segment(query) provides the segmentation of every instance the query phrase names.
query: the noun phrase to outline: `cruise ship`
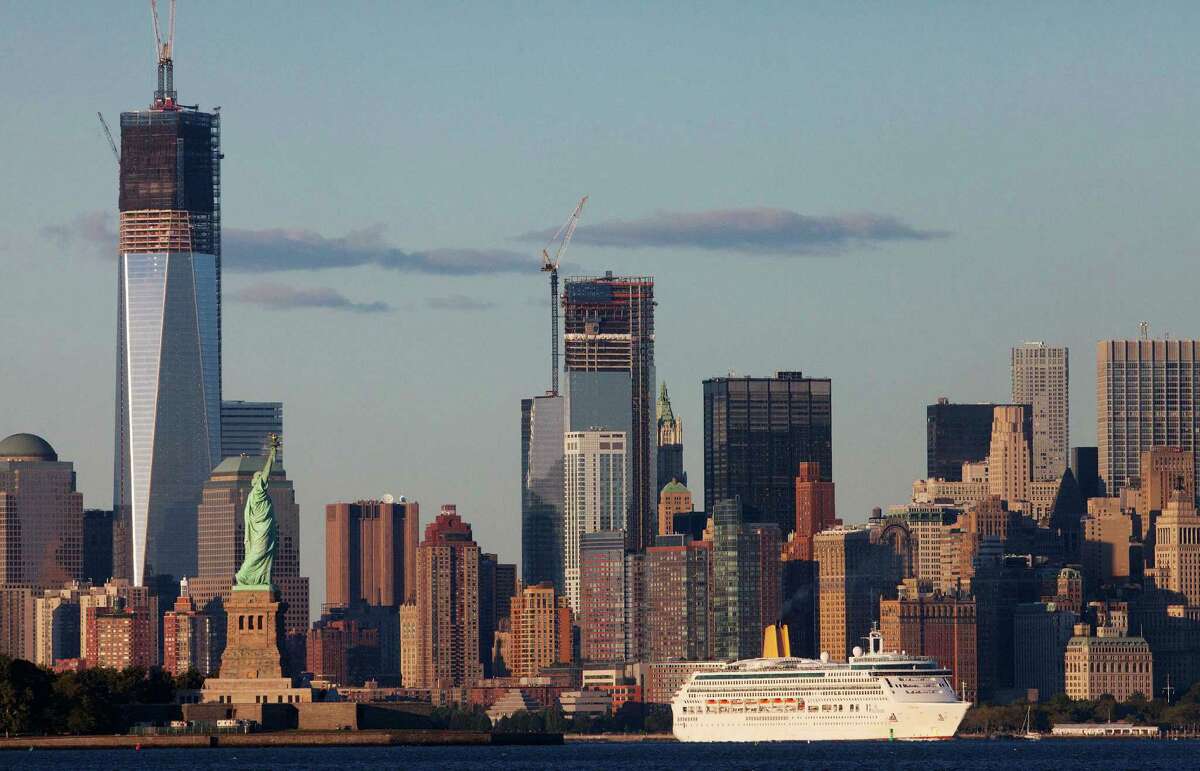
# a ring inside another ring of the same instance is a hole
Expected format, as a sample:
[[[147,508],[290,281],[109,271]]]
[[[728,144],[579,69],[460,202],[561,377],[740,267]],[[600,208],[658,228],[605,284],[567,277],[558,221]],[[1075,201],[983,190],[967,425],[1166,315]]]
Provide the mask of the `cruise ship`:
[[[687,742],[835,741],[848,740],[927,740],[952,738],[971,703],[959,699],[949,681],[951,673],[929,658],[884,652],[882,634],[876,629],[869,634],[867,653],[857,646],[847,663],[831,662],[826,652],[818,660],[789,657],[786,631],[767,627],[763,658],[731,662],[721,668],[696,671],[672,700],[675,738]]]

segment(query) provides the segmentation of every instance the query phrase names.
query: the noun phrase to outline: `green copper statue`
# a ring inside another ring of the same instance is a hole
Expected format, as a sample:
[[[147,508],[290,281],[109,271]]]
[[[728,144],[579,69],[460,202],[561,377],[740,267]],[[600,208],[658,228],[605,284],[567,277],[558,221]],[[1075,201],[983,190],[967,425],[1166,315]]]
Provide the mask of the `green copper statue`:
[[[273,562],[277,549],[277,529],[273,504],[268,494],[268,484],[277,449],[280,444],[279,439],[274,433],[269,436],[270,449],[263,469],[254,473],[244,512],[244,560],[235,577],[234,590],[272,590],[271,575]]]

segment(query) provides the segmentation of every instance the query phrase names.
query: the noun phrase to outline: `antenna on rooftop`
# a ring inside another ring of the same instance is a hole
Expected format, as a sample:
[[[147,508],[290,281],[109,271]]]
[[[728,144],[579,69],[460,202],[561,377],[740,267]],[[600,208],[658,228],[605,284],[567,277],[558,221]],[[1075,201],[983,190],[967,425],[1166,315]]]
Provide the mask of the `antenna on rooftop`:
[[[1149,335],[1150,325],[1148,321],[1138,321],[1138,328],[1139,338],[1143,340],[1149,340]]]

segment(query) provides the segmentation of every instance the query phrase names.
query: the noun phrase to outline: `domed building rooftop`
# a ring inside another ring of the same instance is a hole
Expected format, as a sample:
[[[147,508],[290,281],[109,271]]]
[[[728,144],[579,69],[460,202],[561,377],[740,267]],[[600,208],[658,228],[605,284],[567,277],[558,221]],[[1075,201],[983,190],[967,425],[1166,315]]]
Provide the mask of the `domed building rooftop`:
[[[36,435],[25,433],[17,433],[0,440],[0,460],[35,461],[57,461],[58,457],[55,451],[47,441]]]

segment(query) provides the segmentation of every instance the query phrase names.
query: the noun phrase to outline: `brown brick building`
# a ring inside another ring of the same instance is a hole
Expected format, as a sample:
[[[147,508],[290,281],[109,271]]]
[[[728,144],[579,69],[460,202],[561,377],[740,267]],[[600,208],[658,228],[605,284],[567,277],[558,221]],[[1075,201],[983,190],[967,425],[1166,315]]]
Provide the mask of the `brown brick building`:
[[[483,676],[479,657],[479,547],[473,540],[471,527],[460,518],[454,505],[444,505],[435,520],[426,527],[424,539],[417,550],[417,676],[413,688],[453,688],[470,687]]]
[[[647,612],[645,618],[646,659],[653,661],[680,660],[706,660],[712,657],[712,637],[709,590],[712,579],[712,542],[685,542],[686,536],[676,536],[680,543],[672,545],[662,545],[646,549],[645,570]]]
[[[382,500],[361,500],[354,503],[335,503],[326,506],[325,544],[326,548],[326,605],[347,606],[359,600],[371,605],[397,606],[416,598],[416,554],[419,538],[419,506],[418,502]]]
[[[951,683],[959,694],[974,701],[978,687],[976,604],[972,597],[918,592],[914,582],[908,581],[899,598],[880,600],[880,629],[883,635],[885,648],[933,658],[952,672]]]

